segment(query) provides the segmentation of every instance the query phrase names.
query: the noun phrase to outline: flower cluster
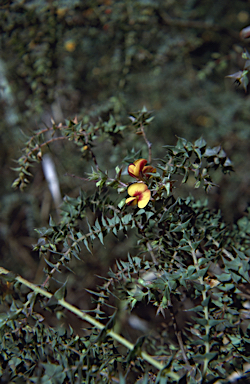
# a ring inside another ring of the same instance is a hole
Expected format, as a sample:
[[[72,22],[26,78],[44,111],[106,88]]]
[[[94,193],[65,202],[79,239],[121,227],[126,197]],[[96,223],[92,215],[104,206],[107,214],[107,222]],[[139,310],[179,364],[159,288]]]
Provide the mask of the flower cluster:
[[[151,173],[155,173],[156,169],[149,165],[147,167],[147,160],[143,159],[138,159],[133,163],[129,165],[128,170],[129,175],[141,181],[133,184],[128,187],[128,194],[131,196],[125,200],[128,205],[138,205],[139,208],[144,208],[148,203],[151,197],[151,193],[146,184],[142,180],[149,177]]]

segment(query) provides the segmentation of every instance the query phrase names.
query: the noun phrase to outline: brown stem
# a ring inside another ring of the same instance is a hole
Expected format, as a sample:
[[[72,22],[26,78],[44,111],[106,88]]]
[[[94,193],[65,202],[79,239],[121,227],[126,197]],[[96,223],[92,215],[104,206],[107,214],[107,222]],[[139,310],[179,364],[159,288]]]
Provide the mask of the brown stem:
[[[63,140],[67,139],[66,137],[62,136],[59,137],[53,138],[39,145],[37,145],[31,150],[30,151],[27,155],[25,155],[26,158],[24,162],[25,164],[29,159],[29,158],[33,152],[37,151],[43,147],[51,143],[59,140]]]
[[[153,250],[149,242],[147,242],[147,248],[151,256],[152,260],[153,261],[155,265],[158,265],[159,264],[155,257],[154,252],[153,254]]]
[[[179,344],[183,359],[187,365],[187,366],[191,368],[190,364],[187,357],[184,347],[181,334],[181,331],[178,331],[177,323],[175,317],[173,309],[172,305],[171,307],[170,305],[168,309],[169,309],[173,324],[175,335],[177,339],[178,343]]]
[[[152,153],[151,151],[152,143],[147,139],[143,125],[141,125],[141,132],[146,143],[148,148],[148,162],[150,165],[152,158]]]

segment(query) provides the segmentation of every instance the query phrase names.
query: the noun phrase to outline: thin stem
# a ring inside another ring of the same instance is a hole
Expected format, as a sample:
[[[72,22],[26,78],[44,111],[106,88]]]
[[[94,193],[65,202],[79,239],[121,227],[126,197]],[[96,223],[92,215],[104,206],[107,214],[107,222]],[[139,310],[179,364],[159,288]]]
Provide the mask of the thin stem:
[[[151,151],[152,143],[147,139],[143,125],[140,126],[141,132],[146,143],[148,148],[148,162],[150,165],[152,158],[152,153]]]
[[[177,330],[176,335],[180,348],[181,348],[182,355],[185,362],[189,367],[191,367],[188,360],[185,350],[182,339],[181,333],[182,332],[178,331]]]
[[[173,309],[172,308],[172,302],[170,307],[169,305],[170,316],[171,314],[174,330],[177,340],[179,344],[183,359],[187,365],[189,368],[190,366],[190,364],[187,357],[183,343],[181,333],[178,329],[176,320]]]
[[[68,137],[61,136],[60,137],[56,137],[52,138],[41,144],[37,144],[32,150],[30,150],[28,154],[25,155],[25,158],[24,163],[26,163],[29,159],[30,156],[35,152],[47,145],[59,140],[66,140],[67,138]]]
[[[153,250],[149,242],[147,242],[147,248],[151,256],[152,260],[156,266],[157,265],[159,264],[155,257]]]
[[[224,253],[229,259],[234,260],[234,258],[232,254],[228,251],[226,249],[222,248],[222,253]],[[217,248],[221,247],[220,246],[219,242],[218,242],[215,240],[210,236],[207,237],[209,238],[207,239],[212,240],[213,244],[216,245]]]
[[[89,180],[89,178],[86,178],[78,176],[74,174],[70,174],[66,173],[65,176],[70,176],[68,177],[76,178],[80,180],[90,182],[95,183],[98,181],[96,180]],[[128,186],[128,182],[127,184],[119,180],[110,178],[108,176],[107,181],[112,181],[110,182],[114,181],[116,182],[123,187],[127,188]],[[120,210],[116,210],[119,212],[120,212]],[[100,172],[100,169],[99,170]]]
[[[48,132],[52,131],[53,132],[52,135],[57,129],[60,130],[61,130],[61,126],[55,126],[55,125],[52,127],[47,127],[35,133],[35,135],[31,136],[29,140],[26,145],[27,145],[27,147],[31,145],[32,142],[35,138],[36,137],[47,133]]]
[[[106,327],[94,318],[87,314],[83,312],[79,309],[70,304],[63,299],[59,299],[58,302],[59,304],[83,320],[89,323],[99,330],[102,330]],[[34,292],[50,299],[51,299],[53,295],[45,290],[45,289],[38,286],[26,280],[20,276],[16,276],[15,280],[30,288]],[[134,345],[122,336],[111,330],[107,330],[107,334],[115,340],[130,350],[134,350]],[[153,366],[159,370],[164,370],[164,365],[157,361],[151,356],[145,352],[141,352],[140,355],[143,359]],[[167,372],[166,374],[171,377],[175,380],[179,380],[179,376],[173,372]],[[0,275],[4,275],[10,273],[9,271],[1,267],[0,268]]]

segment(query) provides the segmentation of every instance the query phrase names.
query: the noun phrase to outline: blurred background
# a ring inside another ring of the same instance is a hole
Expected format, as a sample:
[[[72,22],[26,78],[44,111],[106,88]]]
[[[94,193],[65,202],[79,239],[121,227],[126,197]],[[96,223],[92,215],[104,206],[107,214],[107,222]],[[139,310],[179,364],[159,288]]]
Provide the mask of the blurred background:
[[[215,175],[215,182],[220,186],[213,189],[207,197],[211,209],[221,209],[224,218],[231,225],[243,216],[249,204],[250,177],[249,173],[250,103],[249,92],[225,77],[243,68],[244,62],[241,56],[244,48],[249,49],[249,40],[240,40],[240,30],[250,24],[250,2],[241,0],[236,1],[188,0],[63,0],[59,1],[27,0],[18,1],[2,0],[0,7],[0,160],[1,173],[0,194],[0,255],[1,265],[37,283],[42,283],[44,263],[31,248],[37,241],[36,228],[48,225],[50,215],[56,212],[41,164],[37,164],[32,171],[34,176],[24,192],[12,189],[11,185],[16,176],[12,168],[16,166],[15,160],[21,156],[21,149],[35,130],[51,125],[51,117],[57,123],[75,117],[95,122],[99,116],[106,120],[111,113],[121,124],[128,124],[128,114],[145,106],[156,116],[147,134],[153,145],[153,158],[164,155],[163,145],[176,143],[176,135],[193,141],[203,135],[209,146],[222,145],[234,164],[235,172],[230,177],[219,173]],[[95,255],[79,265],[79,261],[72,261],[71,268],[77,270],[77,276],[69,275],[67,299],[72,303],[83,303],[88,309],[85,287],[96,288],[95,274],[104,276],[117,257],[121,257],[121,245],[112,238],[105,248],[97,247]],[[90,167],[72,145],[58,143],[49,149],[59,180],[62,195],[77,196],[84,183],[72,174],[82,177]],[[110,152],[104,146],[98,155],[98,160],[116,167],[119,154],[114,151],[111,158],[106,159]],[[124,136],[128,147],[140,147],[133,135]],[[180,192],[184,197],[193,191],[193,179]],[[122,253],[125,257],[133,242],[128,239]],[[205,193],[195,191],[196,196],[205,199]],[[66,278],[66,273],[59,278],[62,283]]]

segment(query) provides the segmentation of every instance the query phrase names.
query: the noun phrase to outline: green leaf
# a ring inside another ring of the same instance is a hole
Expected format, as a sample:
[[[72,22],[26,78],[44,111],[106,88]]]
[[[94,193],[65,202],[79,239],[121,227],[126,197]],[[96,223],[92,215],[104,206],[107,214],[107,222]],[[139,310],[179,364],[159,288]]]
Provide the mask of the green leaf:
[[[88,240],[85,238],[83,241],[84,244],[86,248],[89,252],[90,253],[92,254],[92,251],[90,250]]]
[[[222,282],[230,281],[231,279],[232,278],[230,273],[222,273],[222,274],[215,276],[218,278],[216,279]]]
[[[139,212],[136,213],[137,217],[139,215],[141,215],[145,213],[145,209],[141,209],[137,211]]]
[[[9,318],[8,314],[2,313],[0,313],[0,329],[5,326],[5,325]]]
[[[101,232],[101,227],[99,222],[97,218],[94,225],[96,229],[96,230],[100,230]]]
[[[187,311],[202,312],[203,312],[204,308],[200,305],[196,306],[185,310]]]
[[[161,217],[159,221],[159,223],[163,222],[169,219],[169,212],[168,211],[164,211],[164,212]]]
[[[188,227],[189,224],[191,220],[191,218],[189,219],[185,222],[176,226],[176,224],[175,223],[171,223],[170,228],[170,232],[181,232]]]
[[[130,351],[126,359],[126,363],[129,364],[134,360],[136,359],[139,354],[140,356],[141,347],[142,347],[146,337],[144,336],[138,338],[134,346],[133,350]]]
[[[128,225],[130,222],[131,220],[132,222],[132,215],[130,214],[126,214],[121,220],[124,225]]]
[[[211,353],[199,354],[198,354],[193,357],[196,361],[196,359],[199,360],[204,361],[205,359],[209,361],[210,361],[215,358],[218,354],[217,352],[209,352]]]
[[[66,377],[66,373],[63,371],[63,367],[60,365],[53,364],[49,363],[42,363],[42,367],[43,366],[45,370],[45,374],[42,379],[42,383],[50,383],[48,382],[55,383],[62,383]]]
[[[48,260],[45,258],[44,259],[47,265],[48,264],[53,270],[55,268],[57,272],[61,273],[58,267],[56,267],[56,264],[52,263]]]
[[[145,214],[146,212],[146,216],[148,220],[153,216],[154,216],[154,213],[150,211],[146,211]]]
[[[209,296],[204,300],[203,300],[201,304],[203,307],[207,307],[210,301],[210,296]]]
[[[95,341],[99,343],[105,339],[107,334],[107,331],[113,328],[115,324],[116,316],[117,312],[114,312],[105,326],[100,332],[98,336]]]
[[[194,317],[195,322],[203,326],[207,325],[207,320],[205,319]],[[202,309],[203,311],[203,308]]]
[[[232,284],[219,285],[219,288],[224,291],[229,291],[234,288],[235,288],[235,284],[231,283]]]
[[[212,327],[214,326],[222,323],[226,321],[222,319],[218,320],[213,319],[209,319],[208,321],[208,325]]]
[[[104,246],[104,241],[103,234],[101,231],[98,235],[98,237],[102,245],[103,244]]]
[[[123,198],[118,204],[118,208],[121,209],[123,208],[126,203],[126,198]]]
[[[192,265],[190,265],[189,267],[188,265],[187,272],[187,276],[190,277],[195,271],[196,273],[196,267]]]
[[[205,140],[201,137],[200,139],[199,137],[199,139],[195,141],[194,146],[195,147],[200,149],[206,147],[207,144]]]
[[[54,293],[54,297],[58,300],[64,299],[66,295],[66,289],[67,279],[60,288]]]

